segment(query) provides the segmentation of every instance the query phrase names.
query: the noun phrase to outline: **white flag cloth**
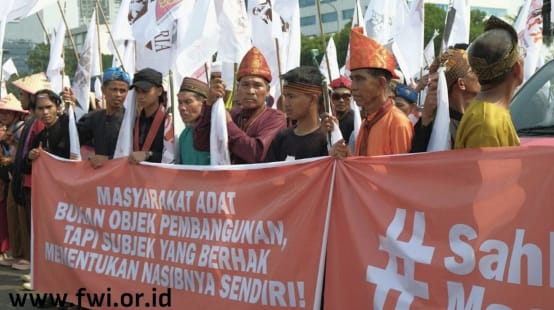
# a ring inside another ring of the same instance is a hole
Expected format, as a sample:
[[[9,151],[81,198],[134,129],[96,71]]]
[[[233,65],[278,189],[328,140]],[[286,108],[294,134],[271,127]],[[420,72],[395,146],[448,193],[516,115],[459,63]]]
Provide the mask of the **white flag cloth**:
[[[164,122],[164,130],[163,147],[162,154],[161,163],[166,163],[171,164],[175,163],[176,155],[176,150],[175,145],[177,145],[175,142],[175,138],[173,122],[173,113],[167,113]]]
[[[70,146],[70,158],[76,160],[81,160],[80,143],[77,129],[75,116],[73,106],[69,105],[67,113],[68,113],[69,121],[68,128],[69,132]]]
[[[542,54],[543,38],[542,31],[543,25],[542,16],[540,12],[542,12],[543,0],[527,0],[522,8],[521,12],[514,25],[514,28],[518,34],[520,45],[525,51],[526,55],[524,61],[524,81],[528,80],[544,62],[543,53]]]
[[[353,16],[351,27],[351,28],[358,27],[362,27],[363,33],[363,34],[367,36],[367,35],[364,22],[363,23],[363,18],[360,4],[358,0],[356,0]],[[344,76],[350,76],[350,43],[349,43],[347,48],[347,52],[344,65],[340,70],[340,74]]]
[[[76,113],[77,120],[89,111],[89,98],[91,79],[92,76],[101,74],[100,70],[98,46],[98,40],[96,22],[96,12],[94,12],[89,23],[87,34],[81,50],[80,57],[73,82],[72,89],[78,102],[75,113]]]
[[[443,51],[450,46],[452,46],[458,43],[469,43],[470,17],[470,5],[469,0],[452,0],[451,4],[449,7],[446,17],[444,34],[441,49]]]
[[[52,89],[55,93],[60,93],[62,89],[63,79],[62,74],[64,70],[64,60],[62,56],[63,52],[64,42],[66,32],[66,28],[64,22],[60,20],[57,27],[55,32],[51,34],[50,56],[48,65],[46,73],[51,83]],[[70,86],[66,84],[65,86]]]
[[[427,44],[424,49],[424,55],[423,53],[424,59],[424,68],[429,67],[433,62],[435,58],[435,49],[434,40],[439,34],[438,30],[435,29],[434,33],[432,37]]]
[[[323,57],[320,64],[319,70],[326,78],[329,83],[335,79],[340,78],[339,65],[338,67],[337,53],[336,46],[333,38],[331,35],[327,46],[326,53],[329,63],[329,68],[327,65],[327,60],[325,54]],[[328,76],[330,71],[331,77]]]
[[[12,21],[16,20],[21,19],[34,14],[47,7],[56,3],[56,0],[2,0],[2,6],[3,10],[11,8],[7,10],[7,15],[8,21]],[[13,1],[12,5],[8,4]]]
[[[355,145],[359,131],[362,122],[360,110],[354,99],[352,98],[350,103],[350,107],[353,112],[353,130],[350,137],[349,138],[349,144],[351,152],[354,153],[355,149]]]
[[[220,33],[218,47],[218,61],[232,63],[239,63],[248,50],[252,47],[251,38],[251,32],[250,23],[246,11],[245,2],[242,0],[216,0],[216,8],[220,8],[218,15]]]
[[[399,32],[394,35],[393,51],[401,70],[404,74],[406,80],[412,83],[415,76],[418,76],[423,63],[423,34],[424,16],[424,0],[416,0],[412,2],[409,15],[403,27],[404,31]]]
[[[328,141],[328,149],[330,149],[332,145],[343,139],[342,133],[341,133],[339,125],[337,121],[333,121],[334,123],[334,125],[332,130],[330,133],[330,141]]]
[[[282,74],[292,69],[300,66],[301,44],[301,36],[300,13],[299,2],[296,0],[278,0],[274,2],[274,11],[278,13],[279,20],[277,20],[277,27],[274,27],[274,32],[277,32],[279,43],[279,53],[281,64],[281,68]]]
[[[230,155],[228,147],[228,136],[225,105],[222,98],[219,98],[212,106],[210,139],[210,155],[211,165],[230,165]]]
[[[202,0],[195,3],[193,10],[194,14],[191,15],[189,20],[179,17],[177,34],[178,35],[174,59],[177,70],[182,77],[188,76],[197,70],[199,64],[203,64],[211,61],[213,55],[217,50],[219,39],[219,30],[214,1],[212,0]]]
[[[115,44],[115,48],[111,40],[109,42],[108,47],[113,55],[112,67],[117,67],[122,66],[128,73],[130,68],[135,68],[135,44],[133,32],[128,18],[129,12],[130,0],[122,0],[117,16],[113,23],[111,32]],[[119,59],[118,55],[122,58],[123,59]]]
[[[135,120],[136,111],[135,96],[134,90],[130,90],[127,95],[124,105],[125,106],[125,110],[123,118],[119,132],[115,150],[113,158],[119,158],[128,156],[132,153],[133,149],[133,144],[132,139],[133,135],[133,131]]]
[[[10,58],[3,64],[2,69],[2,79],[5,80],[9,80],[12,75],[14,74],[18,75],[18,72],[12,59],[13,58]]]
[[[183,0],[169,1],[139,1],[130,3],[129,10],[129,23],[131,24],[136,43],[136,69],[138,70],[149,67],[161,72],[164,76],[167,75],[173,64],[172,57],[177,53],[173,50],[179,47],[178,38],[183,30],[183,24],[187,24],[191,20],[191,16],[201,15],[205,13],[198,11],[193,11],[193,5],[197,4],[201,1]],[[200,24],[196,26],[200,29]]]
[[[405,30],[402,27],[405,23],[408,13],[408,8],[406,2],[403,0],[392,0],[382,1],[372,0],[369,4],[364,16],[364,20],[368,37],[372,38],[382,45],[388,45],[392,40],[394,35],[399,32]]]
[[[450,150],[452,146],[451,145],[449,106],[448,92],[448,88],[444,71],[444,67],[440,67],[438,70],[437,103],[437,109],[432,131],[429,143],[427,148],[427,152]]]

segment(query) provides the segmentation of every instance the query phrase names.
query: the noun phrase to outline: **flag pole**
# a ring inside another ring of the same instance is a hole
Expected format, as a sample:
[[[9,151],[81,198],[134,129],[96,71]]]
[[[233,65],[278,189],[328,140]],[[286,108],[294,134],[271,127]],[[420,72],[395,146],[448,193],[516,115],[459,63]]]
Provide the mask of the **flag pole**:
[[[97,0],[96,5],[97,9],[96,15],[96,19],[97,39],[97,45],[98,49],[99,61],[100,72],[103,72],[102,54],[101,49],[100,30],[100,24],[99,15],[98,13],[100,5],[99,4]]]
[[[72,34],[67,22],[67,20],[65,16],[64,10],[63,10],[61,5],[60,0],[57,0],[57,4],[63,20],[73,48],[77,62],[79,61],[79,56],[77,48]]]
[[[124,71],[126,71],[123,65],[123,60],[118,49],[114,39],[109,25],[106,21],[106,17],[103,10],[99,0],[96,0],[97,5],[102,16],[102,17],[106,23],[105,23],[109,37],[120,63],[123,70]],[[136,46],[136,42],[135,40],[135,44]],[[136,52],[136,47],[135,50]]]
[[[168,108],[168,113],[170,113],[173,117],[174,98],[174,91],[175,93],[174,86],[173,76],[173,72],[170,68],[169,73],[169,85],[170,99],[170,103],[169,101],[170,106]],[[174,119],[172,119],[173,121],[174,123]]]
[[[47,44],[50,45],[50,40],[49,35],[43,21],[38,12],[35,14],[38,19],[42,29],[43,29],[44,32],[46,37]]]
[[[278,38],[274,38],[275,42],[277,61],[279,78],[279,82],[280,96],[282,96],[283,92],[283,85],[281,77],[282,75],[281,63],[280,52],[279,42]],[[275,104],[277,109],[279,108],[277,105],[278,98],[274,98],[274,104]]]
[[[324,55],[327,66],[328,73],[329,79],[331,79],[331,75],[330,64],[329,59],[327,53],[327,45],[323,29],[323,26],[321,16],[321,8],[320,1],[322,0],[317,0],[316,2],[317,6],[317,10],[319,23],[320,33],[322,38]],[[326,100],[325,100],[325,109],[327,113],[331,113],[330,102]],[[324,89],[323,89],[324,92],[328,90]]]

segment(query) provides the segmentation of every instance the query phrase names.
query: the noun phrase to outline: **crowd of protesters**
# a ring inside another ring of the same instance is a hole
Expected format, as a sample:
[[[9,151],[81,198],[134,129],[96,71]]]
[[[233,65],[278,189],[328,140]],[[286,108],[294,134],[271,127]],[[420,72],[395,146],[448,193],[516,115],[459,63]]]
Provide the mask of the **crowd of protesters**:
[[[329,82],[329,88],[323,89],[324,77],[317,68],[300,66],[282,75],[282,111],[267,105],[272,74],[263,54],[254,46],[244,57],[237,70],[237,87],[233,94],[237,106],[226,114],[229,150],[232,164],[246,164],[290,160],[331,155],[337,158],[423,152],[427,150],[436,117],[438,69],[444,68],[448,93],[450,122],[449,133],[452,148],[463,148],[520,145],[508,109],[512,95],[523,79],[523,63],[516,33],[511,26],[492,16],[486,23],[485,31],[468,46],[459,45],[446,49],[431,65],[423,86],[408,85],[401,79],[393,53],[353,28],[350,44],[350,74]],[[64,158],[71,158],[66,104],[77,105],[74,94],[67,87],[60,95],[53,92],[44,74],[36,74],[13,82],[19,91],[19,100],[13,95],[0,99],[0,265],[27,271],[31,268],[31,175],[33,162],[45,151]],[[137,111],[132,134],[133,151],[128,157],[129,163],[136,164],[145,161],[161,163],[164,155],[164,125],[168,114],[167,93],[162,82],[162,73],[149,68],[135,72],[133,80],[123,69],[113,67],[103,73],[102,91],[105,108],[91,111],[78,120],[77,129],[81,145],[90,147],[94,152],[85,158],[93,168],[100,169],[105,162],[113,158],[125,110],[123,104],[130,89],[134,89]],[[179,135],[175,164],[210,165],[211,108],[217,99],[228,96],[225,83],[219,76],[213,76],[208,83],[189,77],[183,79],[177,94],[178,110],[185,127]],[[344,139],[330,145],[327,136],[337,125]],[[330,93],[332,113],[325,113],[324,92]],[[421,88],[427,89],[422,108],[416,107]],[[357,132],[354,127],[355,112],[360,112],[362,122]]]

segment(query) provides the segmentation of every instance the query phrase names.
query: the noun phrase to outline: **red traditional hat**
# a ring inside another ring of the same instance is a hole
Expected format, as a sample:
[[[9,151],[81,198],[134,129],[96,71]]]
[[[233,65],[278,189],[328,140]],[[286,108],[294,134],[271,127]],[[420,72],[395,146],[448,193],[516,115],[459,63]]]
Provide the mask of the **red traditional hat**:
[[[343,76],[340,76],[340,77],[332,81],[329,86],[333,89],[340,88],[344,88],[351,89],[351,80]]]
[[[253,46],[246,54],[243,58],[239,66],[237,73],[237,80],[239,80],[245,76],[256,76],[261,77],[265,79],[270,83],[272,79],[271,71],[264,56],[263,55],[260,50]]]
[[[383,69],[389,71],[392,75],[393,78],[397,78],[394,71],[396,67],[396,62],[394,56],[391,52],[374,40],[364,35],[361,27],[356,27],[351,30],[350,45],[350,71],[363,68],[370,68]]]

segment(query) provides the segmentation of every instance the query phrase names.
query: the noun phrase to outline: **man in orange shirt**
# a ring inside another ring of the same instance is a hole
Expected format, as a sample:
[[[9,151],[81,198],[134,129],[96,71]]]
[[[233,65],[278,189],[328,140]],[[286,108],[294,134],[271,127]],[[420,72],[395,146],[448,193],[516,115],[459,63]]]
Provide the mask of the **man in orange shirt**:
[[[357,103],[367,115],[362,124],[356,141],[355,156],[370,156],[406,153],[410,150],[413,133],[413,125],[407,116],[395,106],[393,100],[390,95],[391,91],[389,87],[391,79],[396,76],[394,72],[396,64],[393,54],[375,41],[363,35],[360,28],[354,28],[351,33],[350,50],[351,59],[350,59],[352,87],[352,94]],[[348,145],[342,140],[333,145],[329,152],[331,156],[342,158],[350,155]]]

